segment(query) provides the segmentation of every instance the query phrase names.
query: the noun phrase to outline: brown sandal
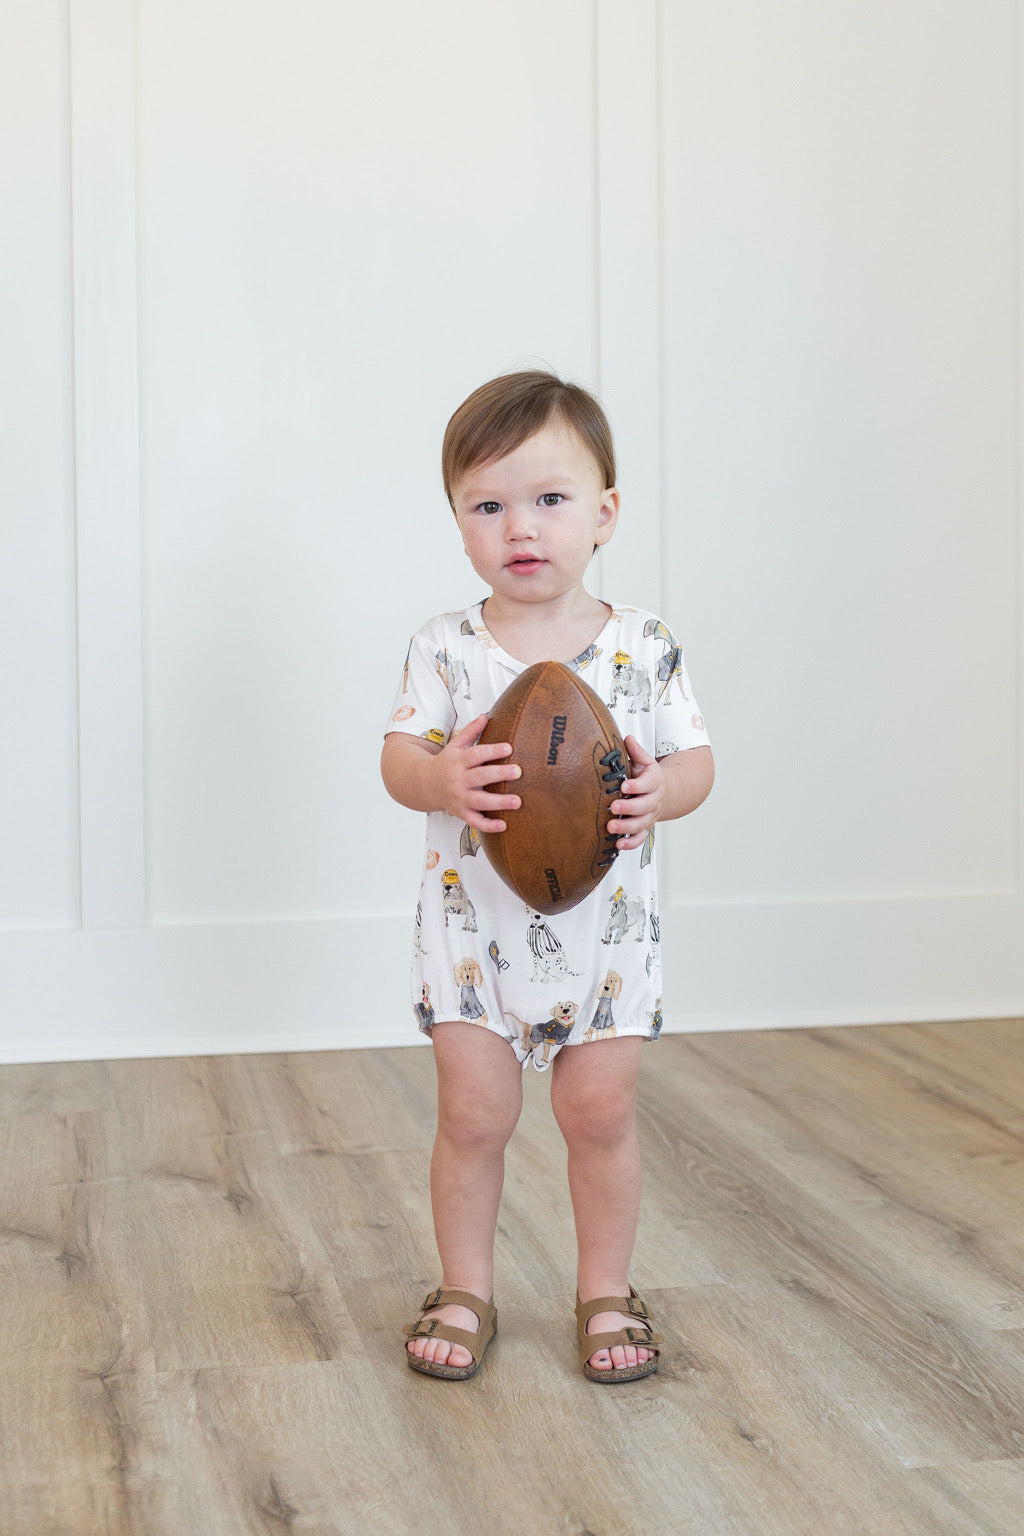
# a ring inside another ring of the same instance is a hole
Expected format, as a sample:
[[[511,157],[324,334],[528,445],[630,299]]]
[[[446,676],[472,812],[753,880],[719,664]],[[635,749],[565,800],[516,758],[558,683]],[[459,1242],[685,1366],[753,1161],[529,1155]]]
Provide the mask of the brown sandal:
[[[653,1347],[663,1342],[662,1336],[651,1331],[649,1314],[645,1304],[630,1285],[630,1297],[608,1296],[595,1298],[585,1303],[581,1302],[577,1290],[576,1307],[577,1327],[584,1374],[591,1380],[604,1383],[638,1380],[657,1372],[660,1352],[655,1348],[653,1358],[633,1366],[600,1370],[588,1364],[590,1357],[601,1350],[628,1344]],[[589,1319],[597,1313],[607,1311],[626,1313],[641,1320],[641,1326],[622,1328],[616,1331],[588,1335],[586,1329]]]
[[[427,1295],[421,1308],[419,1320],[404,1326],[403,1332],[407,1338],[420,1337],[437,1338],[463,1347],[474,1357],[470,1366],[458,1367],[421,1359],[406,1349],[407,1362],[411,1368],[427,1375],[455,1380],[467,1379],[476,1371],[496,1330],[496,1310],[493,1304],[467,1291],[438,1288]],[[479,1317],[479,1331],[473,1332],[448,1324],[437,1318],[424,1319],[423,1314],[450,1303],[467,1307]]]

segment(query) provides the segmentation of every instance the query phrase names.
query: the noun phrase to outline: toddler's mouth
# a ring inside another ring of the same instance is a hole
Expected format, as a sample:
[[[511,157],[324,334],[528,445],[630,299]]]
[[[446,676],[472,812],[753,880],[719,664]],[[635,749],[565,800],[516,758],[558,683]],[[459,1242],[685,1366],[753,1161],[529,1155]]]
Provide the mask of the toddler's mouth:
[[[509,563],[508,568],[516,572],[527,573],[537,569],[546,562],[538,557],[526,556],[513,558]]]

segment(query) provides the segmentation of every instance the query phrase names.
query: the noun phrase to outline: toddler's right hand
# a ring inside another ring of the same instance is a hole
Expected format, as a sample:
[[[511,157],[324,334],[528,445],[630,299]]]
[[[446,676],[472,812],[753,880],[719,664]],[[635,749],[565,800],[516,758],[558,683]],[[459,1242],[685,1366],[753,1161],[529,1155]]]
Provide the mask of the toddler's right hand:
[[[453,736],[434,760],[441,809],[483,833],[504,831],[507,824],[492,813],[520,808],[521,798],[515,795],[497,795],[484,786],[520,777],[522,769],[506,761],[511,753],[510,743],[476,744],[489,717],[485,714],[478,717]]]

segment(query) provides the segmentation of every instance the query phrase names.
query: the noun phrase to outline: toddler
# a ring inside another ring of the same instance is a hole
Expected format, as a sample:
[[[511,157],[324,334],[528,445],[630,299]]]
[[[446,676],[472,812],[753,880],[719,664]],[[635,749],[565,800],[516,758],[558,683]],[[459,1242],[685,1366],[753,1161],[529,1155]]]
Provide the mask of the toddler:
[[[425,1374],[460,1380],[474,1373],[495,1330],[493,1252],[506,1145],[521,1113],[523,1068],[551,1069],[551,1105],[568,1149],[568,1177],[578,1244],[576,1315],[583,1372],[600,1383],[636,1380],[656,1371],[661,1340],[628,1277],[642,1190],[634,1099],[642,1044],[659,1036],[661,976],[654,823],[686,815],[704,802],[715,778],[711,748],[675,636],[657,615],[590,595],[583,583],[592,556],[615,532],[619,509],[611,432],[601,407],[585,389],[533,370],[494,379],[471,394],[449,421],[441,456],[444,482],[467,557],[490,594],[464,610],[434,617],[412,638],[385,736],[381,767],[387,791],[401,804],[427,813],[425,860],[413,943],[413,1007],[420,1028],[432,1039],[438,1082],[438,1121],[429,1178],[442,1279],[405,1331],[407,1363]],[[624,738],[631,770],[611,808],[618,855],[602,882],[581,904],[550,919],[530,910],[500,881],[480,847],[520,806],[520,798],[488,787],[521,776],[508,744],[477,744],[494,702],[527,666],[548,659],[567,663],[604,700]]]

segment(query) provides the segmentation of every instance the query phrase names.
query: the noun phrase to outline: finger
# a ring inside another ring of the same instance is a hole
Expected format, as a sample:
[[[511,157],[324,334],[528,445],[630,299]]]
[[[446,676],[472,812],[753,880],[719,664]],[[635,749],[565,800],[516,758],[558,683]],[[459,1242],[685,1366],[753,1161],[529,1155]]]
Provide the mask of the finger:
[[[648,768],[643,768],[642,773],[637,774],[636,779],[627,779],[619,787],[619,794],[623,794],[632,806],[646,794],[654,794],[660,782],[659,776]]]
[[[471,793],[468,802],[470,807],[484,813],[511,810],[518,810],[521,806],[521,798],[515,795],[500,795],[484,790],[479,790]]]
[[[482,787],[487,784],[517,779],[521,776],[521,769],[518,765],[506,764],[490,764],[472,770],[469,779],[472,787]]]
[[[654,810],[654,802],[653,797],[646,797],[628,805],[623,805],[616,811],[613,807],[613,818],[609,825],[609,830],[616,830],[633,831],[637,829],[637,821],[649,818]]]
[[[647,818],[639,822],[620,820],[614,830],[609,825],[609,833],[619,839],[627,839],[635,843],[643,840],[649,832],[653,823]]]
[[[475,811],[470,811],[464,818],[467,824],[479,832],[486,834],[505,831],[507,827],[506,822],[500,819],[484,815]]]
[[[624,738],[624,743],[631,761],[646,766],[657,761],[654,757],[650,755],[634,736],[630,735]]]
[[[632,778],[625,780],[620,787],[619,794],[635,797],[652,791],[656,782],[656,776],[649,774],[648,769],[649,765],[645,765],[640,773]]]
[[[471,744],[478,738],[485,726],[489,717],[485,714],[482,714],[462,728],[461,730],[450,737],[448,745],[462,746]]]
[[[511,755],[511,745],[507,743],[478,743],[467,748],[467,756],[471,764],[479,764],[507,758]]]
[[[645,809],[652,808],[655,801],[656,791],[655,785],[650,785],[636,792],[630,792],[629,798],[613,801],[612,814],[617,814],[634,816],[638,814],[643,814]]]

